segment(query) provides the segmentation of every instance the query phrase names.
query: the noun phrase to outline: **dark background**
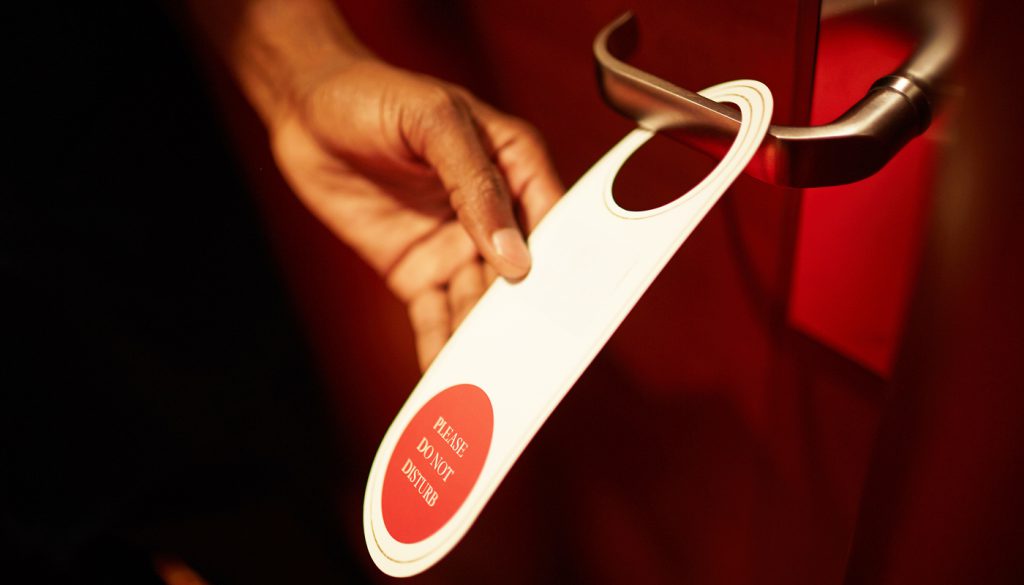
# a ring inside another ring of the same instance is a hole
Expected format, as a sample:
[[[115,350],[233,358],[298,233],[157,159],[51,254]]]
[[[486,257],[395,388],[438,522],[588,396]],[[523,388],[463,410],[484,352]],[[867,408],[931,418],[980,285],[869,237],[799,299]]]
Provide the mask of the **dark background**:
[[[8,23],[13,30],[15,104],[8,112],[8,146],[17,154],[3,198],[0,262],[4,276],[2,399],[3,549],[17,560],[7,583],[141,583],[155,580],[150,554],[178,554],[214,583],[339,582],[350,575],[346,547],[334,542],[338,522],[328,496],[334,479],[351,472],[332,449],[322,396],[249,190],[244,186],[198,61],[175,10],[159,2],[48,4],[18,10]]]

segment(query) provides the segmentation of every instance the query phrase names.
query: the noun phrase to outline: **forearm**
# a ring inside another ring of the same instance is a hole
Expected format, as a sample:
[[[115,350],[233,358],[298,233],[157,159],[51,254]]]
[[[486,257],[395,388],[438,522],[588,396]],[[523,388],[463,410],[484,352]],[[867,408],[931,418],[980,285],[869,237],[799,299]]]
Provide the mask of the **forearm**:
[[[332,2],[328,0],[189,0],[188,4],[194,19],[219,52],[262,119],[270,127],[277,118],[285,115],[315,81],[327,72],[372,55],[355,37]]]

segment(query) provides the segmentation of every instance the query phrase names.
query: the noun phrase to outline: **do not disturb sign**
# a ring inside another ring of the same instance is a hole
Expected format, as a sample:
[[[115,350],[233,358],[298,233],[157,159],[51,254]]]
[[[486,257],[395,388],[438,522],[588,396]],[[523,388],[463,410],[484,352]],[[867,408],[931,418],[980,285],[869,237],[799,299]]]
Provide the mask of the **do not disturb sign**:
[[[444,390],[431,399],[413,418],[400,437],[389,461],[382,486],[382,513],[385,527],[394,540],[404,543],[419,542],[435,533],[453,516],[468,495],[481,471],[491,442],[494,418],[491,403],[486,394],[476,386],[463,383]]]
[[[749,162],[763,139],[771,121],[772,101],[770,91],[758,81],[740,80],[702,90],[701,95],[738,106],[742,120],[735,142],[715,169],[692,189],[660,207],[634,212],[619,207],[612,191],[615,176],[622,164],[654,134],[645,128],[632,131],[577,182],[535,228],[528,239],[534,262],[529,275],[514,284],[499,278],[489,288],[420,380],[384,437],[370,472],[364,504],[364,533],[371,558],[383,572],[397,577],[420,573],[444,557],[465,534],[526,446],[667,262]]]

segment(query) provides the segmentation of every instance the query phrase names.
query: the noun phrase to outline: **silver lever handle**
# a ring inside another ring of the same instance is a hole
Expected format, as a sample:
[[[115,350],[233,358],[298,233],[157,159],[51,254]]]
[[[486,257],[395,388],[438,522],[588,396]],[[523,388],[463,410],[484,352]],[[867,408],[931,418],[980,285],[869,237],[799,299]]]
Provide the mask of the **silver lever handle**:
[[[914,54],[894,72],[880,79],[871,86],[866,96],[833,122],[821,126],[799,127],[772,125],[758,153],[745,171],[764,182],[792,187],[810,187],[836,185],[856,181],[871,175],[881,168],[911,139],[928,128],[940,87],[949,69],[959,41],[959,24],[948,2],[924,2],[915,7],[914,23],[923,31],[923,39]],[[739,116],[734,110],[633,67],[623,61],[635,48],[638,36],[636,20],[631,13],[626,13],[607,26],[597,35],[593,46],[600,89],[605,101],[618,112],[637,121],[643,127],[661,131],[678,141],[717,157],[722,157],[739,129]]]

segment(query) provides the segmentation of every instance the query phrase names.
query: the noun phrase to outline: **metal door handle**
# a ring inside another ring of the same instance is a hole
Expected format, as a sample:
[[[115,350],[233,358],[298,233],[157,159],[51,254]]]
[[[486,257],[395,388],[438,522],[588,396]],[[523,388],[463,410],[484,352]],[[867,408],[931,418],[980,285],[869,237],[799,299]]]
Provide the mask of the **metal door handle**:
[[[910,140],[929,126],[941,84],[950,68],[959,40],[959,24],[948,2],[925,1],[914,5],[914,23],[924,35],[916,50],[897,70],[874,83],[864,97],[833,122],[821,126],[799,127],[772,125],[756,156],[745,171],[764,182],[792,187],[817,187],[853,182],[871,175],[881,168]],[[593,46],[600,89],[605,101],[618,112],[637,121],[643,127],[661,131],[678,141],[717,157],[722,157],[739,129],[739,115],[734,110],[633,67],[623,61],[636,47],[639,32],[633,13],[626,13],[607,26],[597,35]]]

